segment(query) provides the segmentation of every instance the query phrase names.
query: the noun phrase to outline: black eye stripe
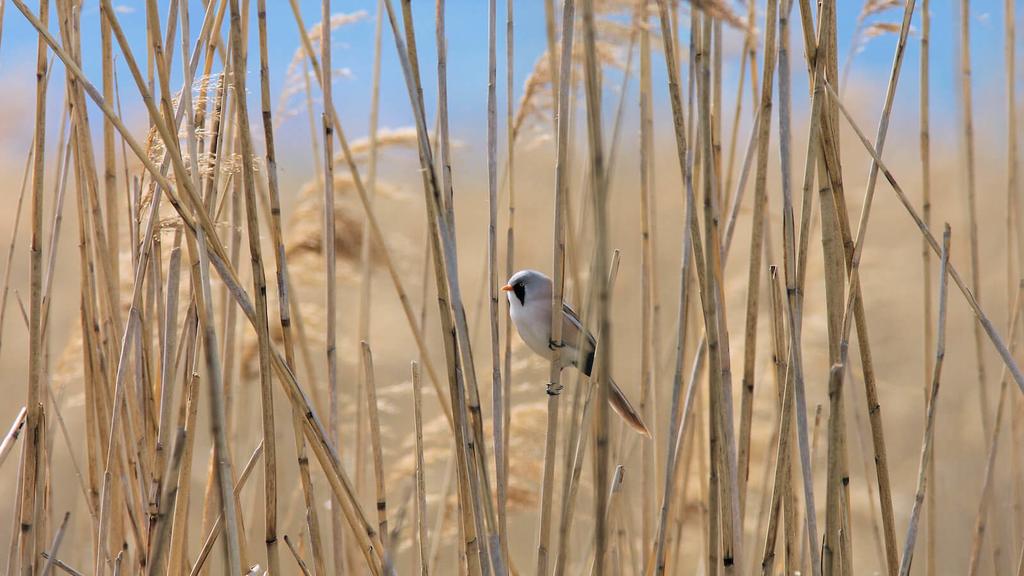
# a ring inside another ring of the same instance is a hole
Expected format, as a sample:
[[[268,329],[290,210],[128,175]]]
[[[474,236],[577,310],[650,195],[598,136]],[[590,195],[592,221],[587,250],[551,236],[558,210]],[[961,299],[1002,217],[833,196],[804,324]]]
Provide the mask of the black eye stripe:
[[[513,291],[518,300],[520,301],[521,305],[525,305],[525,284],[522,282],[517,282],[513,287]]]

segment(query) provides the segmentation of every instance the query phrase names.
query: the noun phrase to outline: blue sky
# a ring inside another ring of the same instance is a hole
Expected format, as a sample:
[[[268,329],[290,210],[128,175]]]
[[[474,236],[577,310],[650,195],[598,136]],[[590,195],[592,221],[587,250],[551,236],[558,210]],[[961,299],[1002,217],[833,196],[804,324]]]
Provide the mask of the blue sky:
[[[453,131],[464,141],[482,140],[485,130],[487,62],[487,2],[483,0],[451,0],[447,3],[449,50],[449,93]],[[352,76],[335,80],[335,99],[347,132],[354,137],[365,134],[369,105],[374,23],[376,0],[335,1],[333,12],[366,12],[365,19],[337,30],[333,38],[334,66],[348,69]],[[1003,21],[1002,2],[975,3],[971,14],[976,114],[983,125],[987,106],[999,105],[1005,91],[1003,80]],[[34,30],[12,3],[8,3],[0,52],[0,79],[10,92],[21,91],[27,100],[13,132],[4,135],[5,148],[15,143],[20,155],[29,136],[35,43]],[[932,71],[933,115],[939,128],[955,119],[956,87],[956,43],[959,2],[939,1],[932,6]],[[526,76],[545,46],[543,4],[542,0],[520,0],[515,3],[516,98]],[[287,0],[268,0],[273,92],[276,101],[284,81],[284,71],[300,42]],[[850,80],[859,86],[867,85],[867,94],[878,93],[874,102],[862,102],[870,111],[879,107],[895,44],[894,34],[874,39],[855,59]],[[409,106],[390,34],[385,22],[383,65],[381,125],[389,128],[410,124]],[[428,109],[433,110],[435,100],[434,1],[412,0]],[[85,70],[98,85],[100,77],[98,30],[99,0],[85,0],[82,12]],[[918,90],[919,37],[915,34],[909,42],[897,107],[915,106]],[[121,23],[139,51],[144,45],[144,0],[115,0]],[[844,56],[849,49],[861,2],[838,1],[840,52]],[[504,2],[499,0],[499,106],[504,106]],[[320,20],[320,1],[300,0],[307,27]],[[281,129],[283,138],[305,133],[306,121],[301,117],[288,120]],[[725,73],[727,99],[734,98],[738,61],[732,58]],[[659,62],[655,64],[658,106],[667,107],[663,68]],[[255,48],[250,53],[249,91],[254,98],[258,93]],[[141,105],[125,96],[128,118],[142,122]],[[193,0],[192,34],[197,35],[202,15],[202,2]],[[805,80],[802,68],[794,68],[794,94],[800,97]],[[795,57],[802,58],[802,40],[795,28],[792,44]],[[889,11],[880,21],[899,22],[902,9]],[[123,87],[131,80],[123,63],[119,71]],[[622,75],[612,71],[607,86],[617,86]],[[51,91],[51,106],[59,107],[60,91]],[[733,33],[728,44],[739,45],[740,35]],[[915,13],[914,30],[920,31],[920,15]],[[763,26],[763,14],[759,14],[758,27]],[[167,2],[159,2],[165,11]]]

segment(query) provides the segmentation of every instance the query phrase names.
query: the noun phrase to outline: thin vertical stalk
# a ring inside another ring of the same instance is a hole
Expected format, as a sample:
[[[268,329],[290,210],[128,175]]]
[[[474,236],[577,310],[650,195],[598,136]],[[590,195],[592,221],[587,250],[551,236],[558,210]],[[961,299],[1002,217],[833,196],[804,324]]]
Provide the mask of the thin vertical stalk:
[[[941,247],[929,228],[925,226],[918,212],[909,199],[898,182],[850,114],[836,94],[833,87],[826,83],[829,94],[836,102],[840,111],[864,148],[878,166],[879,170],[890,184],[900,203],[912,218],[934,253],[941,254]],[[984,310],[973,296],[972,292],[963,278],[952,263],[949,266],[949,275],[962,294],[966,302],[983,328],[993,346],[1020,390],[1024,391],[1024,374],[1010,352],[1010,349]]]
[[[328,431],[331,443],[341,455],[341,450],[339,402],[338,398],[336,332],[337,328],[335,199],[333,155],[334,131],[333,118],[325,113],[322,118],[323,132],[323,235],[326,313],[327,317],[325,351],[329,405],[328,412]],[[332,88],[333,74],[331,63],[331,0],[321,0],[320,70],[321,87],[324,106],[333,108]],[[337,516],[332,514],[332,530],[334,546],[334,571],[342,571],[344,554],[347,548],[343,543],[342,526]],[[331,496],[332,509],[340,504],[336,496]]]
[[[256,307],[256,330],[258,340],[262,422],[262,434],[264,446],[264,474],[265,540],[269,569],[272,574],[279,573],[280,565],[277,531],[277,464],[269,329],[267,291],[256,202],[254,155],[249,125],[245,74],[239,72],[247,69],[247,51],[243,46],[242,14],[237,0],[230,0],[230,29],[232,62],[234,83],[235,107],[242,162],[243,187],[245,198],[247,228]],[[230,496],[229,490],[222,490],[222,496]]]
[[[764,31],[764,56],[757,129],[757,151],[754,202],[747,288],[743,373],[738,460],[739,493],[741,518],[745,517],[747,488],[750,464],[750,444],[753,403],[759,305],[761,286],[760,280],[764,250],[764,228],[766,219],[768,162],[776,57],[778,48],[776,40],[778,0],[767,0]]]
[[[931,226],[930,82],[930,31],[931,25],[930,0],[922,0],[920,16],[921,30],[920,50],[919,105],[919,149],[921,160],[922,188],[922,214],[926,226]],[[932,265],[927,240],[922,239],[921,251],[922,265],[922,297],[924,334],[923,349],[925,410],[927,415],[932,377],[932,363],[930,359],[935,339],[932,322],[933,312]],[[927,576],[934,576],[936,572],[937,509],[936,502],[937,485],[933,485],[932,489],[927,491],[925,512],[926,556],[925,571]],[[928,476],[935,478],[935,464],[937,457],[933,446],[931,455],[928,459]]]
[[[865,376],[865,385],[875,453],[877,477],[886,547],[888,574],[893,575],[898,567],[898,553],[895,534],[887,456],[879,402],[868,352],[867,335],[859,278],[859,265],[878,174],[878,163],[873,160],[870,168],[864,203],[855,236],[843,228],[849,282],[849,288],[842,327],[842,337],[840,343],[840,363],[847,364],[849,336],[854,319],[856,321]],[[894,55],[883,108],[876,136],[875,148],[880,151],[884,145],[888,130],[890,118],[915,2],[911,0],[905,4],[898,43]],[[815,86],[821,83],[824,90],[829,82],[816,73]],[[816,69],[820,66],[822,58],[816,58]],[[847,218],[840,217],[841,228]],[[836,176],[830,166],[830,178]],[[840,213],[845,209],[840,199]],[[838,106],[838,99],[833,97],[832,101]],[[833,157],[826,152],[826,161]],[[826,146],[832,139],[826,139]]]
[[[842,197],[841,172],[838,161],[833,163],[830,155],[838,151],[837,133],[831,129],[834,124],[834,104],[824,103],[820,113],[820,134],[816,160],[821,227],[821,242],[825,270],[824,275],[830,370],[828,391],[829,397],[828,444],[826,494],[826,513],[822,568],[825,574],[844,574],[844,562],[851,561],[847,548],[840,549],[842,542],[849,542],[850,535],[841,535],[843,528],[843,498],[848,484],[844,393],[844,368],[840,366],[844,295],[845,291],[845,262],[839,219],[845,220],[837,203]],[[823,60],[825,78],[836,82],[836,55],[835,10],[831,9],[821,15],[825,19],[823,32],[817,44],[815,60]],[[823,93],[823,82],[814,86],[819,95]],[[811,162],[807,162],[808,169],[813,170]]]
[[[607,245],[608,241],[607,185],[605,170],[604,143],[602,134],[600,72],[597,59],[593,0],[584,0],[582,8],[582,21],[585,89],[591,182],[593,190],[595,242],[593,276],[600,279],[607,277],[608,265]],[[609,491],[610,482],[608,433],[609,429],[609,383],[607,379],[611,363],[610,294],[607,284],[602,282],[597,289],[597,326],[602,338],[602,353],[598,356],[596,370],[598,376],[593,384],[596,390],[597,412],[593,427],[595,447],[595,510],[595,558],[604,559],[608,548],[608,501],[600,496]],[[599,576],[605,574],[604,562],[598,562],[594,573]],[[553,311],[560,308],[560,294],[553,297]],[[557,314],[552,314],[552,326],[560,326],[561,320]],[[560,345],[562,335],[553,331],[553,337]],[[556,362],[558,358],[557,352],[552,359],[553,372],[557,369]]]
[[[387,504],[381,438],[381,432],[378,411],[376,383],[371,349],[365,341],[361,343],[366,391],[373,458],[376,495],[376,507],[378,518],[379,533],[382,537],[382,543],[387,542],[384,536],[388,535]],[[382,551],[385,561],[385,570],[390,570],[390,560],[386,546]]]
[[[933,468],[927,464],[931,458],[937,409],[936,403],[941,377],[941,372],[945,354],[945,337],[948,284],[947,270],[949,261],[950,229],[947,223],[943,238],[943,249],[940,267],[939,311],[938,324],[938,338],[933,371],[933,380],[930,387],[927,407],[925,431],[921,451],[916,493],[900,565],[900,576],[909,576],[917,534],[918,523],[927,485],[928,473]]]
[[[429,546],[426,519],[427,508],[426,506],[425,475],[423,449],[421,381],[419,366],[414,360],[411,365],[414,407],[414,426],[416,446],[416,467],[415,471],[416,493],[417,541],[421,576],[429,576]],[[443,502],[448,494],[442,493],[442,510],[447,507]]]
[[[434,369],[422,330],[416,321],[416,316],[393,261],[368,193],[360,174],[335,108],[332,102],[324,102],[327,114],[330,118],[346,165],[353,178],[356,191],[367,218],[367,222],[376,246],[380,248],[380,261],[388,271],[410,329],[422,358],[423,365],[434,387],[439,402],[451,426],[455,427],[449,402],[441,386],[441,381]],[[314,51],[310,37],[305,28],[297,0],[289,0],[303,47],[318,83],[323,83],[319,59]]]
[[[967,221],[969,233],[971,289],[979,305],[982,301],[981,292],[980,261],[978,227],[973,110],[971,76],[970,25],[970,0],[961,0],[959,15],[959,72],[961,136],[962,141],[964,180],[967,208]],[[988,394],[981,326],[975,323],[973,327],[974,331],[977,375],[977,386],[983,432],[986,438],[990,436],[991,428],[990,403]]]
[[[225,517],[222,512],[215,520],[211,528],[204,538],[189,576],[198,576],[211,552],[214,545],[223,531]],[[236,499],[245,486],[257,462],[263,454],[263,448],[262,440],[256,447],[241,471],[238,479],[233,486],[233,494]]]
[[[678,333],[671,426],[679,419],[677,413],[679,406],[678,396],[682,385],[683,354],[685,350],[686,314],[689,292],[686,285],[689,281],[691,264],[695,262],[699,277],[703,278],[703,249],[696,220],[691,165],[692,158],[688,152],[687,134],[684,109],[680,85],[678,62],[678,40],[666,0],[658,0],[658,12],[667,72],[677,157],[680,173],[684,182],[686,209],[686,222],[683,236]],[[678,433],[669,435],[668,462],[666,468],[666,478],[660,515],[655,558],[655,569],[657,574],[664,574],[666,569],[666,538],[668,517],[674,481],[676,454],[681,444],[682,434],[685,428],[685,414],[689,411],[683,410],[684,423],[680,425]],[[687,394],[689,404],[694,389],[692,385]],[[705,525],[710,525],[712,521],[708,519]]]
[[[43,352],[41,306],[42,302],[43,244],[44,240],[43,219],[47,85],[47,47],[41,32],[37,41],[36,78],[36,110],[34,140],[32,188],[30,256],[30,271],[29,374],[26,409],[25,439],[22,464],[23,488],[20,501],[19,552],[21,572],[34,575],[38,559],[34,530],[38,530],[37,502],[42,455],[41,436],[45,425],[42,407]],[[40,5],[40,20],[48,23],[49,9],[49,0],[41,0]]]
[[[497,0],[488,0],[488,72],[487,95],[487,170],[488,174],[487,287],[489,306],[491,367],[493,439],[495,446],[495,473],[504,477],[499,452],[504,453],[501,441],[504,437],[503,396],[499,334],[499,304],[497,247],[498,177],[497,150],[498,146],[497,119]],[[501,543],[504,526],[499,518],[499,530],[491,532],[492,558],[499,559],[504,557],[503,550],[508,548]],[[505,566],[495,566],[495,572],[501,574],[506,573]],[[446,85],[446,76],[441,69],[438,77],[444,79],[439,84]],[[499,506],[499,517],[504,518],[503,501]],[[444,41],[443,33],[439,32],[439,44]],[[446,175],[450,169],[446,162],[443,167]],[[483,461],[480,469],[486,469],[488,463]],[[441,123],[447,131],[446,117]],[[442,145],[442,149],[447,149],[447,139]]]
[[[374,49],[368,133],[369,143],[367,175],[367,190],[370,202],[375,203],[379,151],[378,142],[380,91],[381,50],[383,23],[383,3],[378,0],[374,28]],[[360,280],[358,326],[358,342],[370,342],[370,335],[372,304],[372,287],[373,253],[369,227],[364,226],[360,243]],[[361,415],[362,405],[357,402],[356,429],[356,473],[357,491],[361,492],[364,478],[365,443],[363,439],[365,419]],[[360,379],[356,396],[362,396],[366,383]],[[359,349],[358,356],[361,362],[364,356]],[[361,365],[361,372],[365,373],[366,367]],[[335,549],[341,549],[336,540]]]
[[[434,256],[435,279],[449,375],[449,385],[455,419],[456,452],[460,476],[461,505],[465,535],[465,546],[471,576],[489,570],[489,549],[480,545],[478,535],[484,535],[484,507],[492,503],[481,495],[481,483],[486,488],[485,474],[477,466],[486,463],[482,456],[483,445],[478,396],[472,389],[467,400],[467,388],[474,389],[476,382],[459,282],[454,232],[444,212],[443,190],[435,168],[430,147],[418,70],[410,10],[407,0],[402,3],[408,43],[403,41],[391,0],[384,0],[416,124],[419,154],[431,244]],[[463,382],[463,373],[468,379],[468,385]],[[466,370],[462,370],[462,361],[466,361]],[[478,402],[469,405],[474,398]]]
[[[736,458],[736,441],[734,429],[729,340],[727,327],[721,259],[722,244],[719,229],[718,182],[714,147],[713,110],[711,100],[711,75],[709,58],[712,46],[712,18],[705,14],[697,59],[698,87],[698,111],[704,176],[703,183],[704,230],[707,264],[702,301],[704,308],[708,345],[712,408],[712,416],[716,421],[713,428],[719,435],[718,449],[715,453],[719,461],[719,473],[722,480],[719,496],[721,508],[722,563],[725,575],[734,574],[737,565],[742,566],[742,519],[740,514]]]
[[[1004,416],[1004,408],[1007,398],[1008,380],[1005,365],[1000,379],[1000,391],[996,411],[996,418],[992,433],[988,440],[988,447],[982,492],[976,516],[970,552],[968,573],[972,576],[978,573],[980,562],[980,557],[988,522],[996,520],[987,516],[998,507],[992,507],[993,487],[995,472],[995,467]],[[1011,318],[1010,334],[1011,344],[1011,349],[1016,347],[1016,329],[1019,323],[1021,295],[1024,291],[1024,282],[1019,285]],[[993,543],[997,551],[999,546],[999,530],[994,530]],[[994,565],[996,570],[1000,569],[998,553]]]
[[[644,7],[639,9],[637,26],[640,36],[640,93],[639,97],[640,121],[640,260],[641,308],[640,377],[641,389],[640,412],[646,422],[654,423],[656,403],[652,363],[657,362],[653,349],[654,330],[653,326],[655,285],[653,281],[653,270],[655,266],[651,235],[651,224],[654,214],[651,201],[654,172],[653,155],[654,149],[650,34],[648,29],[649,17]],[[641,447],[642,453],[642,529],[643,557],[647,558],[656,543],[654,536],[657,492],[656,483],[656,446],[654,442],[643,442]]]
[[[279,314],[285,350],[286,364],[294,373],[297,369],[291,323],[292,316],[287,264],[281,226],[281,212],[273,122],[271,108],[269,66],[269,51],[266,0],[258,0],[257,9],[259,22],[261,103],[265,145],[268,193],[270,201],[270,227],[274,248],[279,307]],[[306,510],[306,523],[309,531],[314,573],[321,576],[327,573],[318,515],[318,505],[309,470],[305,441],[303,437],[301,416],[292,409],[292,424],[296,448],[296,454]]]
[[[180,155],[168,155],[178,177],[176,187],[163,175],[95,87],[90,83],[74,60],[48,32],[45,27],[21,0],[13,0],[17,8],[36,30],[103,113],[112,121],[125,142],[159,186],[157,190],[166,190],[172,206],[185,223],[187,230],[195,233],[195,248],[190,235],[190,250],[201,258],[199,270],[204,275],[198,283],[207,286],[200,292],[206,301],[199,304],[200,319],[209,336],[216,336],[208,320],[208,263],[213,263],[249,321],[255,324],[254,307],[238,280],[237,274],[216,234],[214,225],[208,213],[201,209],[193,212],[182,204],[179,193],[184,193],[190,207],[202,205],[186,172]],[[304,429],[334,493],[342,497],[343,511],[360,543],[360,547],[372,571],[379,572],[380,555],[375,553],[377,537],[352,492],[351,482],[341,467],[336,454],[327,442],[326,433],[307,396],[292,372],[288,370],[281,354],[274,350],[273,365],[292,404],[300,408],[306,425]],[[213,428],[216,447],[223,438],[223,404],[218,396],[221,392],[219,360],[214,347],[207,346],[207,365],[212,376]],[[124,54],[149,115],[165,142],[174,142],[161,114],[156,110],[149,90],[129,50],[125,49]],[[127,45],[109,0],[104,0],[101,7],[111,20],[114,33],[122,47]],[[230,481],[230,462],[224,455],[227,451],[218,449],[220,457],[218,468],[226,469],[229,473],[220,475],[222,485],[225,478]],[[232,514],[226,514],[229,534],[233,536],[234,504],[230,504]],[[237,559],[237,549],[230,555]]]
[[[553,239],[552,250],[552,310],[560,310],[564,297],[564,276],[566,256],[566,240],[564,207],[570,178],[569,152],[570,92],[573,46],[575,26],[575,0],[565,0],[563,4],[558,83],[563,89],[558,92],[556,119],[556,144]],[[551,528],[551,513],[553,506],[555,456],[558,427],[558,399],[562,390],[560,358],[563,344],[561,315],[552,314],[551,334],[552,350],[547,391],[548,395],[546,436],[539,525],[538,549],[536,575],[541,576],[548,574],[548,556]]]
[[[512,323],[510,317],[506,315],[502,391],[501,411],[491,413],[495,423],[501,419],[501,435],[497,434],[498,424],[494,428],[498,527],[504,557],[511,561],[508,537],[507,498],[509,467],[509,432],[511,421]],[[508,192],[505,271],[507,278],[515,273],[515,224],[516,202],[514,107],[514,0],[506,0],[507,10],[506,41],[506,156],[507,188]],[[506,310],[510,312],[511,302],[505,301]]]

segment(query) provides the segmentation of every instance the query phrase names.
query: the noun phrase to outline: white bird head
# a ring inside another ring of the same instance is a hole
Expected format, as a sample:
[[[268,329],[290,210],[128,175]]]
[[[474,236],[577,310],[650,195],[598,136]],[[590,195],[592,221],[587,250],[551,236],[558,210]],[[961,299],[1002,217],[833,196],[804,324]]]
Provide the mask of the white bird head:
[[[546,302],[550,307],[552,283],[551,279],[539,271],[527,269],[516,272],[501,289],[506,292],[511,306],[527,307],[536,303]]]

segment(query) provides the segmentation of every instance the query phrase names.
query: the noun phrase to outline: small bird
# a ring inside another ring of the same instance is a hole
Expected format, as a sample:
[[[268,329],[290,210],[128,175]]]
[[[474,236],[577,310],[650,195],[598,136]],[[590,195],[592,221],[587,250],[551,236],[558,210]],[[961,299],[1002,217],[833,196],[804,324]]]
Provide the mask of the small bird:
[[[546,358],[551,358],[554,345],[551,339],[552,280],[539,271],[526,269],[515,273],[501,289],[506,292],[510,305],[510,316],[520,336],[532,351]],[[589,331],[585,332],[585,338],[580,338],[580,334],[584,329],[578,316],[572,308],[563,302],[562,307],[562,343],[560,362],[562,368],[572,365],[589,377],[593,368],[597,343],[595,338]],[[637,410],[632,406],[616,383],[609,377],[609,404],[635,431],[649,438],[651,434]]]

